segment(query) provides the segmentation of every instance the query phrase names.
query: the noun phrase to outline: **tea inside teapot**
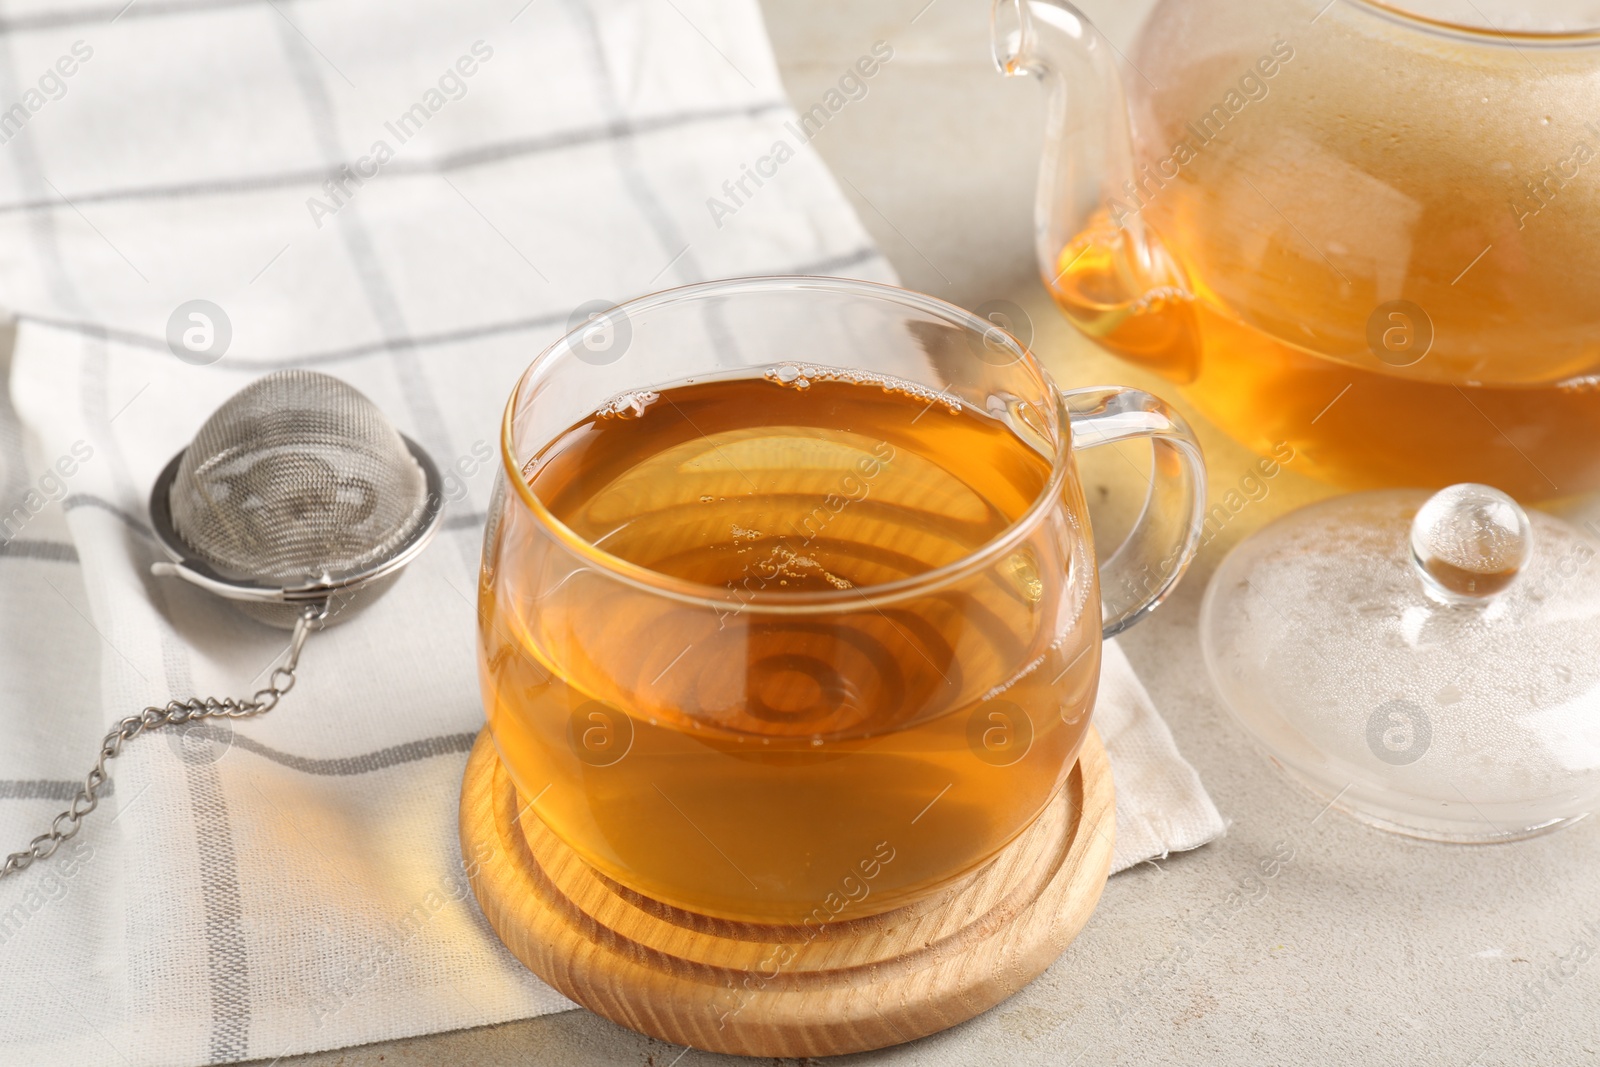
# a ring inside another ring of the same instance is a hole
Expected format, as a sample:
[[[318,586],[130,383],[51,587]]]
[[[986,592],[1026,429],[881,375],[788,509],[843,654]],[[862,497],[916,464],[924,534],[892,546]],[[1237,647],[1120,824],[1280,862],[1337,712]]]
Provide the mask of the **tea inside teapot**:
[[[1181,384],[1210,419],[1262,454],[1287,441],[1317,476],[1350,487],[1487,482],[1528,500],[1600,489],[1600,114],[1600,33],[1600,9],[1560,3],[1532,12],[1466,4],[1477,25],[1448,23],[1457,10],[1429,2],[1406,9],[1360,0],[1168,0],[1156,7],[1128,64],[1126,109],[1109,45],[1075,9],[1055,0],[996,4],[997,56],[1009,73],[1038,73],[1051,89],[1052,107],[1039,200],[1039,258],[1046,282],[1069,319],[1108,348]]]

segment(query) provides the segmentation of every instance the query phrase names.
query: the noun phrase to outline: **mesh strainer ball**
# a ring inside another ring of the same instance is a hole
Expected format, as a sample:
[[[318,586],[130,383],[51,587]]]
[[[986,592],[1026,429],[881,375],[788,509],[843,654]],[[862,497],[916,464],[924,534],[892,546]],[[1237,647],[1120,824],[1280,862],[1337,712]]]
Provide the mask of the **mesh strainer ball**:
[[[224,403],[157,478],[150,501],[152,527],[173,562],[154,564],[153,573],[176,576],[236,602],[257,619],[294,630],[289,648],[262,688],[249,698],[191,697],[149,707],[118,722],[102,741],[98,759],[71,803],[27,848],[3,857],[1,879],[53,855],[97,806],[108,779],[107,765],[129,740],[149,730],[258,715],[271,710],[294,685],[302,646],[311,632],[370,603],[428,543],[443,516],[440,473],[422,448],[397,432],[365,395],[333,377],[302,370],[277,372],[255,382]]]
[[[329,619],[344,617],[379,594],[436,531],[443,499],[438,471],[421,447],[398,433],[368,397],[338,379],[312,371],[290,370],[273,373],[247,386],[220,407],[158,479],[150,499],[153,524],[173,562],[156,566],[159,573],[174,574],[241,603],[248,613],[270,624],[291,627],[309,602],[329,601]]]

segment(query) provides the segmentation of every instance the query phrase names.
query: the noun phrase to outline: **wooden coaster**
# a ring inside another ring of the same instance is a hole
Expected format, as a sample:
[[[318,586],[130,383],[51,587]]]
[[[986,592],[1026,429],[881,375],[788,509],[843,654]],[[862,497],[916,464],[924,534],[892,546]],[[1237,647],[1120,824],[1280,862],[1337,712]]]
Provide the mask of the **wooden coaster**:
[[[821,1056],[863,1051],[908,1041],[958,1024],[992,1007],[1040,974],[1074,938],[1093,911],[1109,873],[1114,829],[1113,780],[1102,743],[1091,728],[1074,772],[1035,823],[986,866],[927,900],[877,916],[829,924],[820,934],[801,926],[746,924],[695,915],[640,896],[587,866],[535,816],[517,818],[525,808],[486,730],[478,737],[465,773],[459,821],[463,856],[485,856],[471,882],[486,918],[515,956],[559,992],[619,1024],[665,1041],[711,1051],[771,1057]]]

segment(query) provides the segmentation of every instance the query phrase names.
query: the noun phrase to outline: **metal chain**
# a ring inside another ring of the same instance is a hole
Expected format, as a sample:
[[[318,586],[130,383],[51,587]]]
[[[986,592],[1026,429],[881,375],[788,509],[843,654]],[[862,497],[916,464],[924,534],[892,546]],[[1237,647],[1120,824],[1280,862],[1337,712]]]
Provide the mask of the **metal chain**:
[[[0,879],[13,875],[52,855],[63,843],[78,834],[83,818],[98,807],[100,789],[108,780],[107,763],[121,754],[124,744],[140,734],[158,728],[215,718],[237,719],[269,713],[294,686],[299,657],[308,634],[327,616],[326,602],[309,606],[297,621],[286,661],[272,671],[267,685],[247,699],[206,697],[171,701],[164,706],[147,706],[140,714],[122,719],[104,738],[96,764],[85,779],[70,807],[52,821],[49,831],[34,838],[26,850],[8,855],[0,869]]]

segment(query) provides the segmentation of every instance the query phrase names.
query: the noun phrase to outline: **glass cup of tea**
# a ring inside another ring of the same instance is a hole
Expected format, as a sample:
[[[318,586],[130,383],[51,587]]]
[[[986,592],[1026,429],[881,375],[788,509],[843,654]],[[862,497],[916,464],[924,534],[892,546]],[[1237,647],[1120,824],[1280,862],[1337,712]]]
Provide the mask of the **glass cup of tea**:
[[[1149,393],[1114,387],[1060,392],[1027,349],[993,323],[932,297],[862,281],[793,277],[720,281],[670,290],[606,310],[543,352],[523,374],[504,413],[501,473],[487,527],[479,596],[480,666],[487,720],[501,758],[529,809],[594,869],[635,893],[689,912],[739,921],[792,924],[839,900],[861,918],[915,901],[982,865],[1031,824],[1069,775],[1089,725],[1099,677],[1101,641],[1151,611],[1179,578],[1196,548],[1205,493],[1202,452],[1184,421]],[[1124,544],[1098,569],[1074,450],[1140,437],[1151,441],[1153,462],[1145,511]]]

